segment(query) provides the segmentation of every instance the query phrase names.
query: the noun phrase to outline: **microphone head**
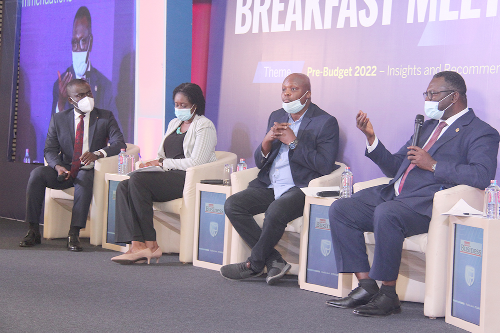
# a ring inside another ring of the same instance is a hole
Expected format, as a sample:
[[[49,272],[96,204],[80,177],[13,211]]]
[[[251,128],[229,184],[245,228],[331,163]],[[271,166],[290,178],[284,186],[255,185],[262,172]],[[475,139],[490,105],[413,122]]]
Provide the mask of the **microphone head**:
[[[415,119],[415,123],[418,124],[422,125],[424,121],[424,116],[420,114],[417,114]]]

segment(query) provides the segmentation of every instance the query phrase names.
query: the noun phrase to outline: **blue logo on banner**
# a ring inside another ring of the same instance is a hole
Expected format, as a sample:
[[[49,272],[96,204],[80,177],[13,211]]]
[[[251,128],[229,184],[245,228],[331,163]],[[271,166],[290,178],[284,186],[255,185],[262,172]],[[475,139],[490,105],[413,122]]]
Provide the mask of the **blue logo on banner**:
[[[218,229],[218,223],[216,222],[210,222],[210,226],[209,228],[210,234],[213,238],[214,237],[217,235]]]
[[[474,283],[475,272],[475,268],[473,266],[467,265],[465,268],[465,278],[466,282],[469,287]]]
[[[329,255],[331,251],[331,247],[332,247],[331,241],[323,239],[322,241],[321,239],[321,252],[325,257]]]
[[[289,75],[293,73],[301,73],[305,62],[303,61],[270,61],[266,62],[260,62],[258,63],[254,78],[253,83],[282,83],[285,78]]]

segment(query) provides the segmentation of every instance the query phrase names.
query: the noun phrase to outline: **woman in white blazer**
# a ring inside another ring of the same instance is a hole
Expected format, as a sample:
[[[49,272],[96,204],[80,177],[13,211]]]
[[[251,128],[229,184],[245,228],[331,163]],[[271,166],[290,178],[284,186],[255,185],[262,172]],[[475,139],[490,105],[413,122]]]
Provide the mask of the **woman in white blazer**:
[[[204,116],[205,108],[205,100],[201,89],[198,85],[191,83],[183,83],[174,89],[173,94],[176,118],[171,120],[158,151],[157,159],[141,164],[139,168],[155,166],[161,167],[165,172],[137,172],[131,175],[130,179],[121,182],[116,190],[115,236],[116,242],[131,243],[131,247],[127,253],[111,258],[116,262],[122,264],[128,264],[146,260],[149,264],[152,258],[158,262],[162,252],[156,240],[156,234],[153,224],[153,202],[163,202],[173,200],[182,197],[186,172],[186,168],[206,163],[216,161],[215,148],[217,142],[215,126],[209,119]]]

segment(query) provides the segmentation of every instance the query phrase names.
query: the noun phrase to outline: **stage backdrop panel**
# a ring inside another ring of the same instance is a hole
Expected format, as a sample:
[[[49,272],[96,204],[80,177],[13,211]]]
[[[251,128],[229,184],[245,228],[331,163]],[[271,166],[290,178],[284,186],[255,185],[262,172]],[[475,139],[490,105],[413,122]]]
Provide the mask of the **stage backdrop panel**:
[[[51,115],[56,112],[58,93],[54,88],[58,88],[58,70],[62,77],[68,71],[72,71],[72,54],[73,22],[78,9],[82,6],[86,6],[90,12],[92,29],[92,45],[89,56],[91,66],[98,74],[86,75],[94,93],[96,107],[112,110],[123,132],[126,142],[134,142],[134,107],[135,59],[135,0],[62,0],[54,1],[22,0],[21,24],[19,96],[17,141],[17,152],[16,161],[23,161],[25,148],[29,148],[32,161],[43,162],[43,150]]]
[[[269,114],[281,107],[281,82],[289,73],[300,72],[308,75],[312,83],[312,101],[338,119],[341,133],[340,160],[352,167],[355,181],[362,181],[382,175],[378,168],[365,157],[365,137],[355,126],[355,116],[360,109],[368,113],[377,135],[390,151],[396,152],[412,135],[415,114],[424,114],[424,100],[422,96],[434,73],[445,70],[454,70],[463,75],[468,87],[468,103],[479,117],[498,129],[500,125],[497,109],[500,101],[500,39],[495,36],[500,26],[497,0],[427,1],[405,0],[236,0],[226,2],[220,93],[214,88],[214,95],[209,96],[209,105],[217,105],[212,99],[218,100],[218,150],[227,150],[237,153],[240,158],[246,158],[250,166],[254,165],[253,152],[264,137]]]

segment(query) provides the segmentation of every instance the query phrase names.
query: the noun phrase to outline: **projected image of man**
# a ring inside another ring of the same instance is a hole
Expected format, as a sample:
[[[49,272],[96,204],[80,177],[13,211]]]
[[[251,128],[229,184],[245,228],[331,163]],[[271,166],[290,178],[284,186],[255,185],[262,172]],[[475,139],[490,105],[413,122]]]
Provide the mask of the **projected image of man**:
[[[68,67],[64,73],[57,71],[57,79],[53,87],[53,95],[52,112],[56,113],[70,108],[66,91],[67,84],[73,79],[83,79],[87,81],[91,87],[95,102],[96,107],[112,111],[117,117],[111,81],[107,78],[91,64],[90,57],[92,51],[94,38],[92,31],[92,22],[90,13],[87,7],[83,6],[78,9],[75,15],[73,22],[71,43],[72,61],[72,66]]]
[[[497,130],[478,118],[472,109],[467,107],[466,86],[462,77],[456,72],[445,71],[435,74],[424,93],[423,110],[430,119],[423,124],[417,145],[412,145],[412,138],[403,145],[397,153],[391,154],[375,134],[374,128],[366,113],[360,111],[356,117],[357,127],[365,134],[367,142],[366,156],[374,162],[387,177],[393,178],[390,183],[361,190],[348,198],[337,200],[330,206],[329,217],[338,273],[355,273],[360,284],[346,298],[338,298],[327,301],[328,305],[341,308],[353,308],[355,314],[363,316],[384,316],[401,312],[401,306],[396,290],[404,239],[410,236],[427,233],[432,214],[434,193],[461,184],[467,185],[484,190],[495,176],[500,136]],[[364,232],[374,232],[375,246],[373,263],[370,267],[366,250]],[[380,289],[375,280],[383,281]]]
[[[256,179],[251,181],[248,188],[229,197],[224,206],[225,212],[233,226],[245,242],[252,248],[251,255],[245,262],[223,266],[220,271],[222,276],[231,280],[240,280],[261,275],[267,266],[266,283],[273,285],[290,270],[291,265],[285,261],[275,247],[283,235],[288,223],[303,215],[305,196],[300,188],[307,186],[312,179],[329,174],[337,168],[335,164],[339,143],[339,130],[337,120],[332,116],[311,102],[311,87],[309,77],[298,73],[287,76],[282,85],[281,99],[283,103],[282,108],[271,113],[268,121],[267,132],[263,140],[254,153],[255,163],[260,170]],[[253,216],[265,212],[263,228],[258,225]]]

